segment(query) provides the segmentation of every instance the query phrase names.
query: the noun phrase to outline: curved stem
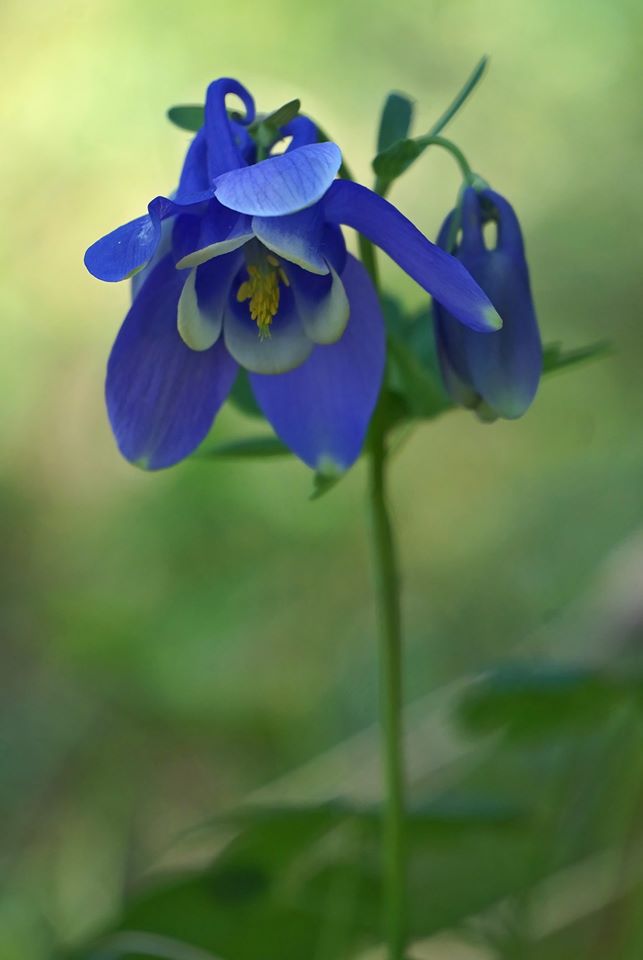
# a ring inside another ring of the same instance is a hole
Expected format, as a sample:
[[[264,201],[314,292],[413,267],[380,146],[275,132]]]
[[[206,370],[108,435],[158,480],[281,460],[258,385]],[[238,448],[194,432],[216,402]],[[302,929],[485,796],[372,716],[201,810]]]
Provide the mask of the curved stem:
[[[461,149],[452,141],[446,138],[440,136],[430,135],[422,138],[422,145],[427,146],[432,145],[439,146],[448,151],[454,158],[459,166],[464,180],[468,182],[472,181],[474,177],[473,171]]]
[[[377,601],[380,650],[380,689],[386,795],[386,802],[383,820],[383,885],[389,960],[403,960],[406,943],[406,874],[404,776],[402,716],[402,669],[399,582],[393,536],[386,498],[386,474],[387,452],[381,405],[375,415],[372,426],[369,463],[369,500],[372,534],[372,547]]]

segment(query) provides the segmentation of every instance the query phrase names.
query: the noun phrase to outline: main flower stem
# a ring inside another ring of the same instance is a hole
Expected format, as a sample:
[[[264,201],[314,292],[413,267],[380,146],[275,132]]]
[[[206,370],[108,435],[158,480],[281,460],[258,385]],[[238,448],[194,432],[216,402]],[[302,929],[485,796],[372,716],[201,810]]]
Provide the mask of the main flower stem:
[[[383,889],[387,928],[388,960],[404,960],[406,941],[406,875],[404,778],[402,712],[402,663],[399,583],[393,535],[386,497],[386,474],[387,452],[382,406],[374,416],[371,434],[369,464],[369,499],[372,535],[372,546],[377,600],[380,649],[380,687],[386,801],[383,820]]]

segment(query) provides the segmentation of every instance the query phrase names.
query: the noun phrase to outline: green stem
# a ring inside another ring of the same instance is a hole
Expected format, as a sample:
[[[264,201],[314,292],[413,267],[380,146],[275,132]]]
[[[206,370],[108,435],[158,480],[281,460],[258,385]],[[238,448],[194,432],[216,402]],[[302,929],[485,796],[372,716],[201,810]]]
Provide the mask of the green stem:
[[[374,418],[370,442],[369,500],[372,532],[372,545],[379,624],[381,689],[380,693],[386,791],[386,802],[383,820],[383,885],[389,960],[404,960],[406,941],[406,851],[404,823],[405,813],[402,714],[402,664],[399,583],[392,529],[386,499],[386,470],[387,452],[382,409],[381,405]]]
[[[402,661],[399,583],[393,534],[386,498],[386,468],[387,460],[385,399],[382,394],[372,421],[369,439],[369,499],[373,560],[379,636],[380,691],[382,737],[384,758],[385,796],[382,854],[383,892],[389,960],[404,960],[406,944],[406,866],[402,694]],[[360,257],[371,278],[379,297],[378,270],[375,248],[369,239],[359,233],[358,238]]]
[[[371,241],[362,234],[358,234],[358,244],[360,259],[370,275],[376,290],[379,290],[379,275],[375,249]]]

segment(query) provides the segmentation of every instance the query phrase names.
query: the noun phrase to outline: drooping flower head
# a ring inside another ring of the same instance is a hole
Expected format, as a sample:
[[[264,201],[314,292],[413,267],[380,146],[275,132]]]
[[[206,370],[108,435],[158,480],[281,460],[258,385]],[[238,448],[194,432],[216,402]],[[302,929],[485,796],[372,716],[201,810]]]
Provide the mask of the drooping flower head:
[[[506,199],[489,189],[477,190],[470,186],[462,193],[460,239],[453,250],[455,256],[463,264],[489,297],[503,319],[502,329],[485,336],[463,327],[438,298],[434,302],[438,356],[447,389],[455,402],[477,410],[484,419],[520,417],[530,405],[537,391],[542,369],[542,346],[530,286],[529,275],[520,225],[513,209]],[[455,209],[446,219],[439,234],[438,245],[448,250],[454,229]],[[497,235],[495,245],[487,246],[483,227],[490,222],[496,223]]]
[[[281,439],[309,466],[326,471],[346,470],[359,455],[381,385],[385,361],[385,335],[378,299],[363,265],[347,253],[340,224],[352,225],[384,250],[462,323],[479,332],[496,329],[500,322],[492,304],[464,267],[428,240],[387,201],[355,183],[336,179],[342,156],[336,144],[319,141],[315,123],[299,114],[278,130],[275,141],[291,138],[286,150],[260,159],[252,131],[256,113],[252,97],[237,80],[219,79],[208,87],[203,125],[190,144],[176,191],[171,197],[158,196],[148,204],[148,213],[122,226],[93,244],[86,253],[85,265],[97,278],[113,282],[133,276],[133,302],[114,345],[108,366],[106,392],[110,420],[121,452],[130,460],[151,469],[167,467],[188,456],[206,436],[241,367],[248,371],[257,402]],[[230,116],[225,105],[229,93],[242,99],[245,116]]]

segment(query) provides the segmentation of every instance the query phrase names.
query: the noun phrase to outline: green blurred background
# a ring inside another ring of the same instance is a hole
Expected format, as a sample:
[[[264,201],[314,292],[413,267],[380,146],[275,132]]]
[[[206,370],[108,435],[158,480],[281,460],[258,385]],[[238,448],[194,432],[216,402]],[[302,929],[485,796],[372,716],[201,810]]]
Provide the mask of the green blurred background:
[[[484,427],[462,411],[418,429],[396,458],[392,480],[403,567],[409,699],[419,726],[433,691],[507,656],[619,657],[638,643],[643,615],[641,305],[642,206],[640,197],[642,12],[636,0],[470,0],[328,0],[324,3],[196,0],[4,0],[0,6],[0,210],[1,569],[0,736],[0,958],[45,960],[56,942],[82,939],[116,910],[126,888],[162,859],[176,834],[276,781],[298,796],[374,791],[368,768],[376,743],[377,669],[361,465],[328,498],[309,503],[310,473],[297,462],[185,464],[169,472],[147,476],[120,460],[108,428],[102,397],[105,360],[127,304],[126,286],[101,285],[84,272],[81,255],[92,240],[143,211],[148,198],[172,188],[189,137],[164,120],[171,103],[200,101],[210,78],[239,76],[266,110],[296,96],[340,144],[359,178],[369,182],[378,112],[390,88],[417,98],[417,132],[431,126],[483,52],[492,58],[487,78],[449,129],[477,170],[512,201],[523,221],[543,336],[572,347],[607,336],[615,345],[612,357],[547,381],[525,420]],[[430,150],[395,188],[392,200],[432,237],[459,188],[451,159]],[[422,292],[387,263],[382,267],[386,286],[412,306],[422,305]],[[219,438],[257,429],[229,410],[215,428]],[[327,751],[362,731],[367,732],[335,753]]]

